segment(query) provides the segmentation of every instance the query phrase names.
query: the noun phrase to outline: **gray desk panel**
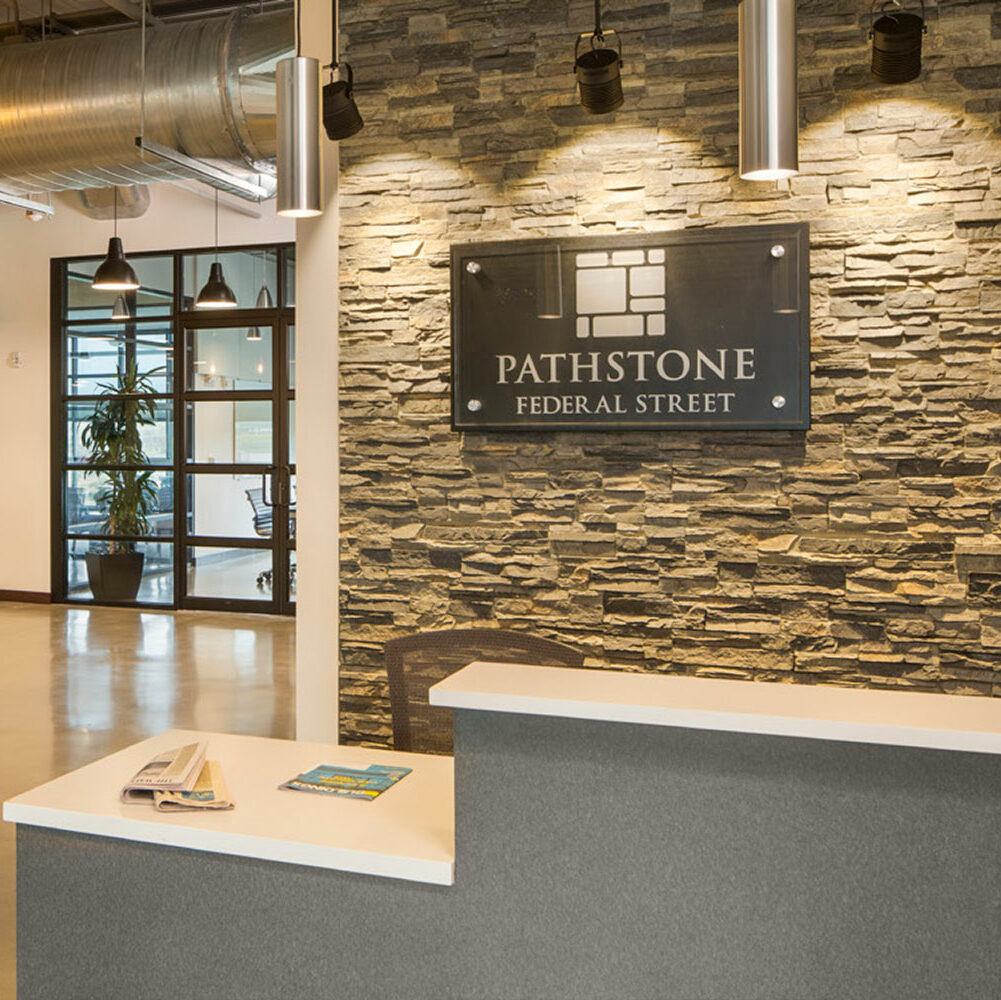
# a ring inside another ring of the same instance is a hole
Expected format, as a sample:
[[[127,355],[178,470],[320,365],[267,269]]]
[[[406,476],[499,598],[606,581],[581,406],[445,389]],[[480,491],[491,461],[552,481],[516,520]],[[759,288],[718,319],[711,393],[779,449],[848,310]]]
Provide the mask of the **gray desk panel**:
[[[458,711],[456,886],[436,887],[21,827],[18,842],[20,1000],[178,1000],[194,996],[216,1000],[521,1000],[996,1000],[1001,993],[1001,872],[997,850],[1001,819],[1001,759],[990,756]]]

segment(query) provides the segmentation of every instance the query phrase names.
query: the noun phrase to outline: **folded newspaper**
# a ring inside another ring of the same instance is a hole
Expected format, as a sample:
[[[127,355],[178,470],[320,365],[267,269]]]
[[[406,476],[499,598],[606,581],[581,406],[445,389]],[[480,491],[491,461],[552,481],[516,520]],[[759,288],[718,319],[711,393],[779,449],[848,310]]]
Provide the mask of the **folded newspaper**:
[[[218,762],[206,761],[207,743],[199,742],[163,752],[151,760],[132,777],[122,790],[121,801],[131,803],[140,802],[151,803],[160,811],[215,809],[232,809],[234,804],[230,798]]]
[[[195,785],[191,790],[181,791],[154,791],[155,808],[160,811],[169,812],[185,810],[225,810],[235,808],[224,780],[220,764],[215,761],[206,761]]]

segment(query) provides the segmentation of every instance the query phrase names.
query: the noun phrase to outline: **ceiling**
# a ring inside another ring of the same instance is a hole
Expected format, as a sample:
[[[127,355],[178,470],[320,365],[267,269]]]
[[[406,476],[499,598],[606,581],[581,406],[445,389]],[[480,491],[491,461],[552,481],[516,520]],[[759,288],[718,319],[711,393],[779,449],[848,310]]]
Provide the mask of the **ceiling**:
[[[44,35],[71,35],[126,27],[137,23],[141,16],[141,0],[0,0],[0,39],[7,39],[18,34],[15,21],[20,23],[20,34],[29,40],[40,40]],[[148,15],[151,21],[187,19],[224,14],[241,7],[256,11],[292,8],[292,0],[197,0],[149,0]]]

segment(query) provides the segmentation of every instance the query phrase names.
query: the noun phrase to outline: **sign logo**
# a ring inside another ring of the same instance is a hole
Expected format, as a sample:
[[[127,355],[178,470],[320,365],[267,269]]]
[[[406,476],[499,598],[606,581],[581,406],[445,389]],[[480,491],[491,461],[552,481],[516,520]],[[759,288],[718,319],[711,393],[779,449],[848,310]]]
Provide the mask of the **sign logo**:
[[[453,424],[457,429],[664,428],[686,427],[804,429],[809,425],[808,233],[805,225],[722,229],[707,231],[458,246],[452,250],[453,334]]]

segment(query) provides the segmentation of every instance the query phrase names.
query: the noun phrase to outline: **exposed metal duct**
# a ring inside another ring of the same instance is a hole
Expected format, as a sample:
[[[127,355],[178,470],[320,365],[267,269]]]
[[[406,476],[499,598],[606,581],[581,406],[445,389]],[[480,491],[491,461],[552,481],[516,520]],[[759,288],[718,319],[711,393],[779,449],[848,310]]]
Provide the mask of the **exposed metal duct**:
[[[30,192],[138,184],[181,176],[169,164],[149,156],[145,163],[135,145],[141,121],[141,32],[135,29],[0,47],[0,188]],[[250,15],[240,12],[221,19],[156,25],[147,30],[144,136],[196,158],[237,164],[250,173],[255,162],[276,156],[275,63],[293,52],[293,26],[290,12]]]

